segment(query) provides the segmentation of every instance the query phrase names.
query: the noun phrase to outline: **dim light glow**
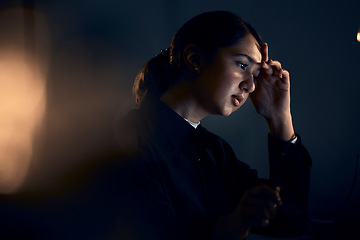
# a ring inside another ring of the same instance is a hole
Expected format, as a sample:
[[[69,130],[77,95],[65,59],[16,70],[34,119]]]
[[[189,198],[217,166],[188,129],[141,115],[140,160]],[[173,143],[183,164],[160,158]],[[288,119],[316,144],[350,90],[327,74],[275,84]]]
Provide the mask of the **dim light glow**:
[[[0,133],[0,190],[3,192],[10,192],[17,188],[22,182],[29,166],[32,153],[32,143],[34,131],[42,118],[45,109],[44,94],[44,83],[43,79],[37,78],[33,71],[30,64],[26,63],[22,54],[17,53],[5,54],[1,51],[0,68],[0,88]]]
[[[360,32],[358,32],[357,35],[357,41],[360,42]]]
[[[47,61],[47,37],[42,34],[44,23],[44,19],[34,12],[32,14],[36,31],[31,34],[30,45],[26,35],[26,19],[24,19],[24,9],[12,9],[1,12],[0,17],[0,31],[4,33],[1,40],[0,55],[0,147],[0,193],[9,193],[14,192],[21,187],[28,173],[31,164],[34,145],[34,136],[42,121],[45,112],[46,100],[45,90],[46,83]]]

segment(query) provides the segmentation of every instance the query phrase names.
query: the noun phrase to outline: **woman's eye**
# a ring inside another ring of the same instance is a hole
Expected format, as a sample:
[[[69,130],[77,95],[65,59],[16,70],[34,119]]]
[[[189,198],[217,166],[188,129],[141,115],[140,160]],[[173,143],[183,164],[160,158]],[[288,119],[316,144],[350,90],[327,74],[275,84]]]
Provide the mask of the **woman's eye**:
[[[241,69],[245,70],[248,65],[240,62],[237,62],[237,64]]]

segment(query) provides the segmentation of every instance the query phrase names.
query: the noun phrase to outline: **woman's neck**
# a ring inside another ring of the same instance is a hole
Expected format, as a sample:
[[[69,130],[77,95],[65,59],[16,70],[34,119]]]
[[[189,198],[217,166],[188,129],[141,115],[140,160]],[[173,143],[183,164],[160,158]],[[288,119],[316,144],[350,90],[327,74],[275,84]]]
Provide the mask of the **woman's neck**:
[[[170,107],[177,113],[184,118],[192,122],[197,123],[201,121],[205,117],[209,114],[199,103],[196,99],[191,91],[191,87],[184,81],[183,81],[168,89],[160,98],[162,101]]]

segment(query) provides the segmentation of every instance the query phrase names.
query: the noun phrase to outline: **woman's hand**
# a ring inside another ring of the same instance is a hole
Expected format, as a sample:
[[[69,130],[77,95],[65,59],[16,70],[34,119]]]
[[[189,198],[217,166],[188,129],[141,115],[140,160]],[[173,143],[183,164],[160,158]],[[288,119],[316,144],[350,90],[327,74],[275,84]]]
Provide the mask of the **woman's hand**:
[[[270,220],[275,216],[276,212],[277,206],[281,204],[280,193],[280,188],[278,187],[274,189],[266,185],[262,185],[254,188],[246,192],[243,197],[239,202],[237,208],[234,213],[229,216],[224,217],[218,222],[216,234],[214,239],[245,239],[251,227],[258,227],[262,226],[264,227],[268,225]]]
[[[280,62],[269,59],[268,54],[268,45],[264,44],[261,49],[262,57],[261,69],[254,92],[250,94],[250,98],[256,110],[260,115],[264,116],[267,121],[271,135],[274,135],[279,137],[286,141],[290,140],[294,134],[290,109],[290,80],[289,71],[282,69]]]
[[[240,222],[250,227],[266,226],[269,224],[269,220],[273,218],[276,212],[277,206],[281,204],[280,192],[280,188],[278,187],[274,189],[266,185],[263,185],[252,189],[246,192],[243,197],[240,201],[237,208],[236,213],[235,213]]]

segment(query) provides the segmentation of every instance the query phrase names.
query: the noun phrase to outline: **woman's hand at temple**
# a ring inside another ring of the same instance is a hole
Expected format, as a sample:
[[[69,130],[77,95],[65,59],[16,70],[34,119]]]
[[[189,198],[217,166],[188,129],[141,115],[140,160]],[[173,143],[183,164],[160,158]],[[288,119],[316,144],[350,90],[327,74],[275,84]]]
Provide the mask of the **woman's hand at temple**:
[[[290,108],[290,79],[289,72],[281,68],[281,63],[277,61],[269,59],[268,52],[268,45],[265,43],[262,47],[261,51],[262,55],[261,71],[257,81],[255,91],[250,94],[250,98],[257,112],[266,118],[269,128],[270,134],[278,137],[288,142],[294,135],[294,132]]]

